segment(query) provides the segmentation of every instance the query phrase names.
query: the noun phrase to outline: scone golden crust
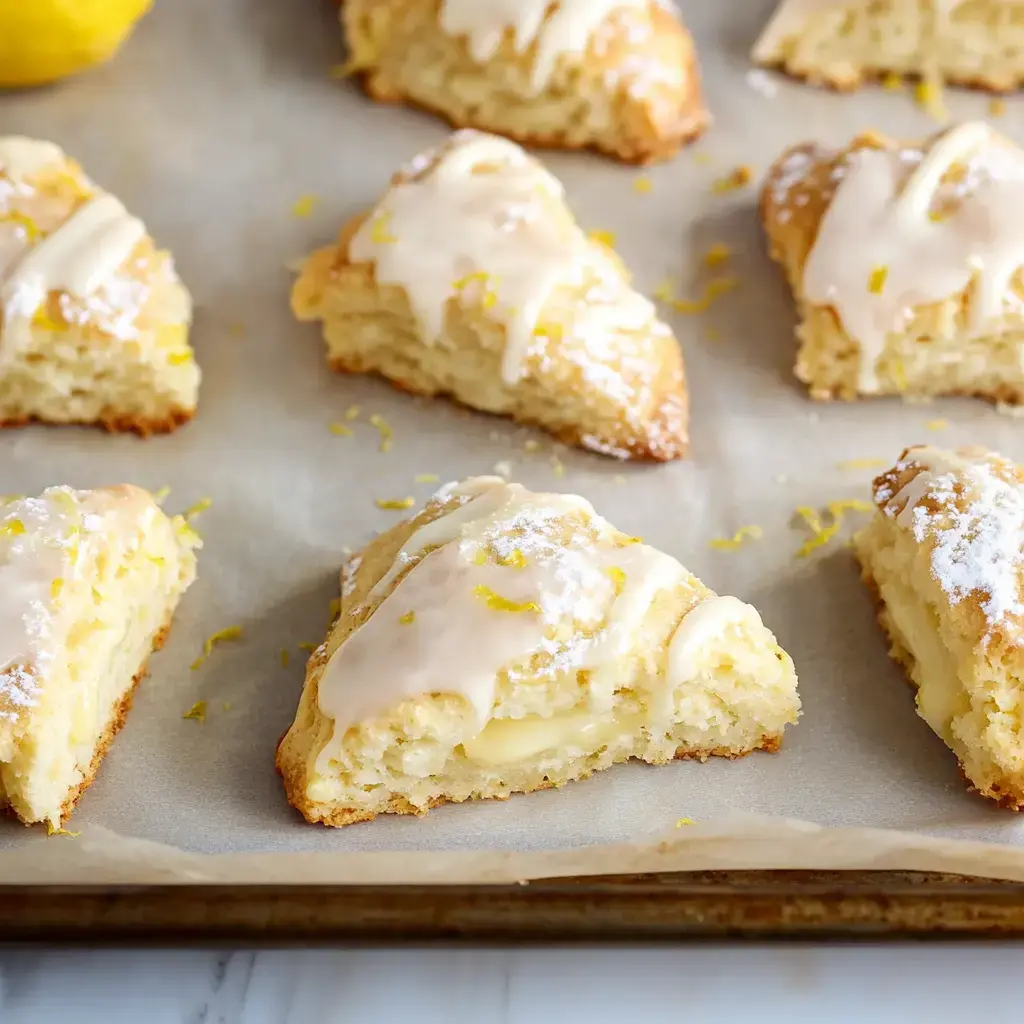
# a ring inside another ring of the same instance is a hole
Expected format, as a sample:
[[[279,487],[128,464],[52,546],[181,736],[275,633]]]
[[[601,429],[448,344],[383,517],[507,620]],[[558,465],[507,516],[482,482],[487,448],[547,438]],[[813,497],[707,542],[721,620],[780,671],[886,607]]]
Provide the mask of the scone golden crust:
[[[668,327],[658,319],[653,304],[630,287],[627,273],[613,251],[582,233],[565,204],[561,185],[514,142],[468,130],[456,134],[439,150],[419,156],[396,178],[379,206],[343,229],[337,245],[317,251],[306,260],[292,293],[292,311],[301,320],[322,320],[329,363],[341,373],[379,373],[400,389],[416,394],[449,396],[470,407],[542,427],[568,443],[622,458],[669,460],[686,454],[688,405],[681,349]]]
[[[865,581],[877,599],[879,620],[890,641],[892,657],[904,667],[916,692],[918,713],[955,754],[973,790],[1015,811],[1024,806],[1024,469],[994,453],[974,448],[947,451],[929,447],[908,448],[894,467],[873,482],[877,516],[854,538]]]
[[[868,132],[837,153],[808,143],[789,150],[771,168],[760,200],[772,257],[783,266],[799,310],[797,374],[816,399],[850,399],[871,395],[971,395],[1013,404],[1024,402],[1024,368],[1019,355],[1024,336],[1022,265],[1024,261],[1024,152],[982,123],[965,123],[919,144],[902,144]]]
[[[753,608],[734,598],[717,596],[672,558],[616,530],[578,496],[534,493],[491,476],[444,487],[419,515],[378,537],[348,565],[343,576],[340,617],[310,661],[296,719],[278,747],[277,764],[289,800],[309,821],[338,826],[371,819],[381,813],[420,814],[441,803],[497,797],[561,786],[633,757],[658,765],[676,758],[738,757],[755,750],[777,750],[785,726],[796,721],[799,706],[793,665]]]
[[[34,420],[62,424],[96,424],[115,431],[132,431],[145,435],[173,430],[194,415],[200,375],[187,340],[192,300],[176,275],[170,254],[157,248],[140,221],[130,215],[116,198],[98,187],[54,144],[20,137],[0,137],[0,426],[20,425]]]
[[[439,114],[455,127],[473,127],[502,134],[527,144],[566,148],[593,148],[633,164],[669,157],[680,145],[701,135],[709,121],[702,97],[696,52],[689,33],[675,14],[653,0],[514,0],[346,0],[341,10],[353,67],[370,96],[383,102],[406,102]]]
[[[8,806],[25,823],[45,822],[56,827],[70,814],[81,793],[91,782],[117,731],[121,728],[151,652],[161,647],[180,596],[194,579],[197,537],[181,517],[168,518],[145,490],[124,486],[92,491],[53,487],[37,498],[6,498],[0,509],[0,806]]]
[[[783,0],[755,45],[752,56],[761,65],[780,68],[794,77],[843,91],[855,90],[868,81],[887,74],[936,77],[951,83],[998,92],[1017,90],[1024,82],[1024,17],[1014,0]]]

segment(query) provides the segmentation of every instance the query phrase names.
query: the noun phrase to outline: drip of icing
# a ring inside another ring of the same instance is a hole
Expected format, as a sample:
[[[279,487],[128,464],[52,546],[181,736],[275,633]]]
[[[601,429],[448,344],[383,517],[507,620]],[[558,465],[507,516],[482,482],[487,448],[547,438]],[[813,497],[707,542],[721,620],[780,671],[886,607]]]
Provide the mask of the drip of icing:
[[[15,183],[19,183],[48,166],[59,165],[64,161],[64,155],[61,149],[53,143],[19,136],[0,137],[0,170]]]
[[[386,578],[388,588],[409,564],[413,565],[369,616],[333,653],[318,683],[319,709],[334,722],[333,739],[320,754],[321,768],[336,753],[345,731],[397,707],[404,700],[428,694],[452,694],[465,700],[477,733],[491,720],[498,676],[538,654],[548,657],[547,674],[589,670],[595,691],[608,682],[604,674],[632,647],[658,593],[684,583],[689,577],[678,561],[641,543],[629,544],[580,497],[534,493],[496,478],[481,478],[443,496],[467,496],[469,500],[420,528],[407,540]],[[672,638],[668,652],[669,692],[692,671],[694,653],[717,629],[737,620],[743,602],[713,598],[688,614]]]
[[[523,53],[535,46],[530,85],[539,93],[549,82],[558,58],[564,56],[580,57],[585,54],[595,31],[615,10],[624,8],[647,9],[649,0],[561,0],[555,5],[549,0],[443,0],[440,15],[441,29],[450,36],[466,36],[471,55],[479,62],[490,61],[498,51],[507,32],[511,33],[516,52]]]
[[[350,243],[351,259],[374,262],[378,281],[404,288],[427,344],[436,343],[443,335],[448,300],[465,293],[474,295],[505,328],[506,340],[502,368],[503,379],[510,384],[520,380],[539,316],[555,286],[573,275],[590,244],[564,207],[562,185],[520,147],[506,140],[473,131],[457,132],[429,168],[417,161],[420,171],[411,178],[396,182]]]
[[[668,655],[669,675],[671,679],[678,680],[690,678],[698,674],[699,670],[697,656],[701,649],[731,626],[747,623],[760,627],[762,623],[756,609],[732,596],[715,596],[697,605],[688,612],[677,628],[669,644]]]
[[[808,302],[834,306],[848,334],[859,344],[861,352],[860,390],[877,392],[876,364],[890,332],[899,330],[916,306],[944,300],[967,288],[976,274],[978,279],[970,297],[970,328],[977,333],[1001,313],[1008,288],[1024,261],[1024,154],[995,140],[985,124],[967,123],[945,134],[930,150],[907,180],[905,154],[896,151],[865,148],[853,153],[823,219],[804,269],[803,289]],[[950,167],[977,153],[976,181],[967,186],[952,184],[954,208],[933,217],[929,210]],[[884,270],[880,287],[872,287],[873,275]]]
[[[51,291],[61,291],[79,298],[87,298],[106,282],[130,255],[145,233],[142,222],[128,214],[123,205],[113,195],[103,194],[81,205],[69,219],[0,274],[0,305],[5,313],[0,344],[17,348],[20,338],[31,328],[31,320]]]
[[[1004,624],[1010,616],[1024,616],[1019,579],[1024,559],[1024,487],[1005,480],[994,471],[993,456],[969,457],[963,452],[949,452],[929,447],[911,450],[907,457],[907,466],[919,465],[922,470],[883,505],[884,514],[895,517],[900,526],[911,530],[917,543],[931,542],[930,571],[952,604],[958,604],[972,595],[980,595],[979,603],[989,629]],[[935,512],[920,503],[926,496],[939,504]]]

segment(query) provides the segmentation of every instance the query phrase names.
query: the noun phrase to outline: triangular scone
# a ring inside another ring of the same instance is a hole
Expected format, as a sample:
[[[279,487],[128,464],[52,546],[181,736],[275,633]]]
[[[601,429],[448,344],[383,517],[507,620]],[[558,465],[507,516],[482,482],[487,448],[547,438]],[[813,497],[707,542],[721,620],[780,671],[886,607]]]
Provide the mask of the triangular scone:
[[[873,134],[861,135],[839,153],[804,144],[789,151],[771,168],[762,196],[762,213],[773,257],[785,268],[801,317],[796,374],[818,399],[898,394],[908,396],[967,394],[1010,403],[1024,402],[1024,304],[1024,152],[982,123],[965,123],[918,145],[900,144]]]
[[[718,597],[672,558],[613,528],[580,496],[536,493],[488,476],[447,486],[417,516],[378,537],[353,561],[345,575],[340,618],[310,661],[296,719],[279,746],[277,761],[290,802],[310,821],[340,826],[386,813],[422,814],[437,804],[557,787],[632,757],[660,765],[674,758],[737,757],[758,749],[777,750],[785,726],[797,720],[799,702],[793,665],[753,608],[732,597]]]
[[[791,0],[783,0],[753,49],[753,60],[765,66],[777,66],[793,76],[842,90],[854,90],[868,80],[885,74],[912,75],[996,91],[1017,90],[1024,81],[1024,26],[1015,0]]]
[[[9,804],[24,823],[46,822],[55,827],[69,815],[82,791],[90,784],[130,707],[133,690],[143,673],[151,651],[161,646],[179,598],[194,579],[197,536],[180,517],[168,518],[144,490],[130,486],[88,491],[53,486],[37,498],[5,499],[0,508],[0,806]]]
[[[346,0],[341,12],[351,54],[349,67],[358,72],[368,93],[379,101],[411,103],[440,114],[456,127],[474,127],[503,134],[529,144],[573,148],[593,148],[634,164],[667,157],[703,131],[709,120],[703,104],[696,53],[692,40],[674,9],[655,0],[427,0]]]
[[[880,622],[891,642],[891,656],[903,666],[917,690],[917,712],[956,755],[969,782],[981,794],[1013,809],[1024,809],[1024,468],[983,449],[940,450],[929,446],[907,449],[893,468],[874,481],[875,519],[854,538],[865,581],[876,596]]]
[[[380,373],[405,392],[450,396],[468,406],[543,427],[568,443],[623,458],[670,460],[686,453],[688,408],[681,350],[670,329],[658,319],[653,305],[631,287],[626,271],[611,249],[582,233],[565,203],[561,184],[514,142],[468,130],[454,134],[439,150],[423,154],[396,176],[380,204],[344,229],[337,244],[310,255],[292,291],[292,310],[300,320],[322,320],[329,362],[340,373]]]
[[[170,254],[157,248],[141,223],[113,196],[101,190],[55,144],[18,137],[0,137],[0,425],[19,425],[29,421],[94,424],[146,434],[171,430],[194,415],[200,374],[187,341],[192,300],[176,275]]]

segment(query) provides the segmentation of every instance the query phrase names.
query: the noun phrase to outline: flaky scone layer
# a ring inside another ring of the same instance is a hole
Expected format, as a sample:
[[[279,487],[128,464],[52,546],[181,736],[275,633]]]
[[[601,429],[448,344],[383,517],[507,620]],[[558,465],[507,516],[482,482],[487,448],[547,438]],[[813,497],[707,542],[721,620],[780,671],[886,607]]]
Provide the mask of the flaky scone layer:
[[[847,331],[833,304],[809,301],[804,288],[805,272],[825,218],[853,160],[865,149],[896,154],[909,170],[917,168],[943,135],[918,143],[901,143],[871,131],[856,137],[848,146],[836,152],[808,142],[786,151],[768,171],[759,206],[772,258],[783,267],[798,309],[796,377],[809,386],[812,398],[851,400],[866,396],[898,395],[906,398],[962,394],[1010,404],[1024,403],[1024,364],[1018,355],[1024,340],[1024,318],[1016,301],[1006,301],[1001,315],[988,318],[980,332],[971,321],[970,302],[978,284],[975,279],[940,301],[927,301],[908,307],[906,319],[889,331],[882,348],[866,367],[864,347]],[[974,178],[985,169],[980,157],[954,164],[941,178],[936,203],[954,207],[968,194]],[[1012,145],[994,134],[984,159],[995,159]],[[1024,278],[1018,272],[1011,280],[1012,299],[1024,299]],[[872,302],[870,271],[864,271],[863,303]],[[928,267],[922,264],[922,280],[927,281]]]
[[[655,2],[613,10],[595,32],[584,55],[560,54],[553,62],[550,77],[539,83],[535,77],[539,46],[517,49],[510,27],[485,59],[476,60],[466,38],[443,31],[438,0],[346,0],[341,12],[354,68],[370,96],[382,102],[407,102],[439,114],[456,127],[473,127],[506,135],[528,144],[565,148],[593,148],[633,164],[669,157],[680,145],[699,136],[710,120],[703,105],[696,52],[690,35],[676,16]]]
[[[873,482],[878,513],[854,540],[864,579],[877,600],[879,621],[890,641],[892,657],[904,667],[916,693],[918,713],[955,754],[972,789],[1012,810],[1024,808],[1024,549],[1024,469],[984,449],[943,450],[919,446],[905,451],[895,466]]]
[[[999,0],[836,0],[783,0],[753,49],[753,59],[761,65],[780,68],[795,77],[840,90],[854,90],[870,80],[888,74],[938,77],[950,83],[1003,92],[1018,89],[1024,80],[1024,13],[1018,4]]]
[[[536,253],[529,238],[506,267],[543,262],[552,247],[563,246],[566,255],[557,257],[542,302],[534,292],[510,301],[515,310],[537,300],[536,321],[524,323],[527,344],[513,340],[511,320],[499,317],[494,300],[503,301],[508,275],[492,266],[494,252],[480,251],[478,264],[456,257],[450,274],[428,298],[440,335],[431,342],[410,294],[444,258],[441,252],[422,251],[407,280],[382,280],[377,261],[355,255],[356,241],[369,246],[379,237],[378,260],[411,243],[404,228],[391,217],[387,203],[408,188],[426,186],[456,160],[465,158],[474,169],[458,171],[478,183],[493,172],[495,177],[525,173],[552,187],[558,183],[513,143],[472,132],[457,133],[441,149],[416,158],[409,169],[397,175],[380,206],[344,227],[336,244],[313,253],[305,262],[291,294],[292,311],[299,320],[321,320],[330,364],[341,373],[379,373],[401,390],[421,395],[448,396],[469,407],[541,427],[566,442],[616,457],[664,461],[684,456],[688,439],[688,399],[681,349],[669,328],[658,319],[653,305],[633,290],[621,261],[603,243],[584,236],[560,196],[554,193],[539,201],[531,221],[545,225]],[[484,210],[459,211],[468,218],[515,218],[518,203],[500,196]],[[501,159],[519,161],[515,167],[497,167],[489,155],[496,141]],[[473,228],[456,220],[446,225],[455,238]],[[476,168],[465,154],[478,148],[484,157]],[[405,209],[424,223],[437,213]],[[518,353],[511,376],[507,371],[512,349]],[[461,179],[456,176],[448,186],[458,195]]]
[[[719,598],[676,562],[618,532],[574,496],[535,495],[490,477],[444,488],[419,515],[378,537],[347,567],[339,620],[311,660],[295,720],[278,749],[277,762],[289,800],[309,821],[341,826],[386,813],[421,814],[438,804],[558,787],[633,757],[657,764],[676,758],[732,757],[778,747],[784,727],[796,720],[799,704],[792,664],[753,609],[732,598]],[[556,587],[536,590],[534,572]],[[515,629],[522,639],[505,646]],[[436,609],[417,604],[417,593]]]
[[[128,430],[145,434],[169,431],[193,417],[200,376],[188,339],[192,300],[176,274],[170,254],[157,248],[143,227],[115,198],[92,182],[75,162],[50,142],[4,136],[0,140],[0,278],[5,282],[0,298],[0,426],[18,425],[34,420],[52,423],[98,424],[110,430]]]

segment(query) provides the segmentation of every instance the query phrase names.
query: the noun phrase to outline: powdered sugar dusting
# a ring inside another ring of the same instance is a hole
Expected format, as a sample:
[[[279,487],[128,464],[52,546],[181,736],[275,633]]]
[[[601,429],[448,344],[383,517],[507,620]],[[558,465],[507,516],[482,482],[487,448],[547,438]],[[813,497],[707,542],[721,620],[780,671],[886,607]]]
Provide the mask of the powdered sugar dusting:
[[[895,515],[895,503],[905,497],[907,505],[899,515],[900,522],[908,520],[918,543],[931,542],[930,569],[953,605],[976,595],[990,628],[1005,625],[1010,619],[1024,616],[1024,604],[1021,600],[1019,578],[1024,567],[1024,488],[999,476],[990,457],[961,462],[960,468],[949,469],[942,465],[924,469],[899,492],[885,510],[888,515]]]

